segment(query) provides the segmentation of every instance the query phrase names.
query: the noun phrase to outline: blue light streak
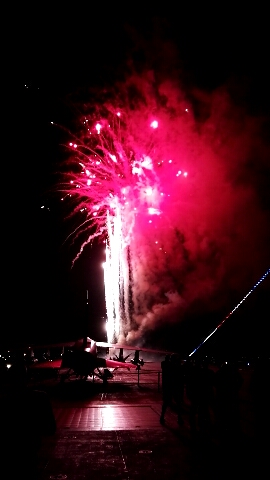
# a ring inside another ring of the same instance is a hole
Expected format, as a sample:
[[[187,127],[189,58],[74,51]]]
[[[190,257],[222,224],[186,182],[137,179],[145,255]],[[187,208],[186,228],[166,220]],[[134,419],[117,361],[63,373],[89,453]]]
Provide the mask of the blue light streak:
[[[208,340],[225,322],[239,307],[247,298],[260,284],[267,276],[270,272],[269,268],[266,272],[259,280],[250,290],[242,299],[233,309],[222,321],[203,341],[189,354],[189,358],[190,357]]]

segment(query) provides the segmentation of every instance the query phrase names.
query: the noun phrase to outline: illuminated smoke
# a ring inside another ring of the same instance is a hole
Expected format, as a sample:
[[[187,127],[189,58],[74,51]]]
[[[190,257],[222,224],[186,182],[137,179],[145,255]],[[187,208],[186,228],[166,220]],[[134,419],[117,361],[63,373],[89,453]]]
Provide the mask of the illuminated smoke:
[[[164,326],[169,327],[182,322],[189,313],[199,318],[208,312],[223,311],[246,291],[269,263],[269,215],[264,205],[261,186],[267,177],[269,150],[262,137],[263,119],[254,118],[233,104],[226,91],[221,88],[210,95],[200,96],[195,92],[196,101],[205,113],[203,119],[195,117],[192,106],[178,85],[170,81],[155,82],[152,72],[126,79],[125,84],[117,84],[114,89],[121,93],[104,100],[102,106],[84,105],[77,132],[67,145],[70,157],[65,167],[66,177],[62,189],[72,215],[80,217],[79,227],[69,234],[71,239],[80,241],[80,248],[73,263],[78,260],[85,246],[97,240],[105,243],[106,259],[104,270],[106,304],[108,319],[108,340],[122,340],[128,342],[143,342],[144,336]]]

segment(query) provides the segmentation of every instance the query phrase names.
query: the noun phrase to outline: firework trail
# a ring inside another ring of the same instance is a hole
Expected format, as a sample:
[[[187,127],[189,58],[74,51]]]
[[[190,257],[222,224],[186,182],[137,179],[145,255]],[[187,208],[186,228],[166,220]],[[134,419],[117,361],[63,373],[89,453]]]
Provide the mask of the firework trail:
[[[98,115],[98,120],[85,116],[82,122],[84,127],[78,141],[69,142],[68,147],[71,153],[71,167],[62,186],[62,190],[74,205],[72,215],[80,213],[86,215],[78,228],[68,236],[74,239],[86,234],[79,251],[73,260],[73,264],[78,260],[85,246],[97,238],[106,244],[106,261],[104,265],[104,275],[108,342],[125,340],[132,327],[132,283],[134,279],[130,250],[136,229],[145,229],[147,224],[151,226],[162,213],[162,204],[169,193],[161,189],[162,170],[170,168],[176,179],[187,176],[187,172],[177,169],[176,163],[170,157],[160,155],[157,138],[158,120],[144,118],[145,131],[143,135],[137,133],[137,123],[136,114],[131,117],[124,111],[104,107]],[[158,241],[153,239],[153,244],[157,246]]]

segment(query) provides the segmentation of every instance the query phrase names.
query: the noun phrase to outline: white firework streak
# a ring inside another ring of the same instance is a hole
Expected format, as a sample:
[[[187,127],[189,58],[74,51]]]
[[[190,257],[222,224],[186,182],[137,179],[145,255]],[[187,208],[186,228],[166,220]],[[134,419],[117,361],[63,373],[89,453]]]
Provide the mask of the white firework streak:
[[[113,217],[107,211],[107,224],[108,240],[106,246],[106,260],[104,268],[105,299],[106,303],[107,319],[107,334],[108,342],[114,342],[118,340],[120,336],[124,336],[130,322],[129,313],[129,268],[127,252],[128,247],[123,236],[124,231],[120,208],[117,208]]]
[[[108,241],[106,247],[106,265],[104,281],[105,283],[105,295],[107,314],[107,336],[109,342],[115,341],[118,337],[120,332],[120,298],[121,272],[120,265],[121,267],[121,218],[119,214],[111,218],[108,212],[107,228],[108,230]]]

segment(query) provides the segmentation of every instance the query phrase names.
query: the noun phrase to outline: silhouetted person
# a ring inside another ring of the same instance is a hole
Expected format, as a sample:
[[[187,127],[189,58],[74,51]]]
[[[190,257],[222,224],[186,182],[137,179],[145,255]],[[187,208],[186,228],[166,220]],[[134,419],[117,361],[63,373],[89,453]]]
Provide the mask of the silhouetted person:
[[[268,437],[270,428],[270,362],[269,358],[265,357],[257,358],[254,368],[251,379],[251,390],[253,405],[255,425],[255,435],[257,440],[262,441]]]
[[[56,423],[51,404],[48,396],[46,392],[31,389],[27,387],[27,372],[24,364],[21,362],[13,365],[9,370],[7,377],[8,380],[7,391],[0,400],[1,434],[2,439],[0,452],[2,457],[0,467],[3,473],[3,479],[8,480],[19,478],[25,478],[33,480],[37,480],[37,471],[38,455],[43,436],[52,435],[56,432]]]
[[[212,425],[211,418],[211,410],[214,406],[214,381],[215,375],[213,371],[209,367],[209,363],[207,359],[203,359],[200,365],[198,383],[199,381],[198,390],[198,426],[200,430],[204,432],[208,432]]]
[[[216,415],[218,431],[222,434],[227,433],[235,433],[239,431],[240,425],[239,398],[239,391],[243,381],[242,377],[237,367],[236,363],[232,361],[233,362],[224,362],[216,373],[215,376],[216,398]]]
[[[186,394],[190,403],[189,416],[190,427],[192,433],[196,433],[198,431],[204,432],[208,431],[211,426],[211,417],[210,410],[214,402],[214,372],[209,369],[209,365],[206,359],[201,361],[197,357],[194,362],[189,361],[186,367]]]
[[[170,360],[170,355],[166,355],[164,360],[161,362],[162,378],[162,407],[160,419],[160,423],[164,424],[165,420],[165,415],[167,408],[171,405],[172,399],[172,374]]]
[[[175,403],[177,411],[178,424],[182,425],[183,423],[181,412],[184,390],[184,381],[181,364],[180,360],[177,355],[174,354],[170,355],[166,355],[165,359],[161,362],[162,376],[162,401],[163,399],[160,421],[162,425],[165,421],[165,415],[167,408],[171,406]]]
[[[177,354],[171,354],[170,360],[172,367],[172,376],[173,384],[172,389],[173,399],[175,403],[177,411],[177,420],[179,425],[182,425],[184,422],[182,416],[183,412],[184,394],[185,382],[183,364],[182,366],[181,360]]]
[[[186,387],[186,395],[190,403],[189,410],[189,422],[192,433],[195,433],[197,430],[197,419],[199,399],[199,364],[197,360],[193,363],[189,358],[185,367],[186,369],[185,381]]]

